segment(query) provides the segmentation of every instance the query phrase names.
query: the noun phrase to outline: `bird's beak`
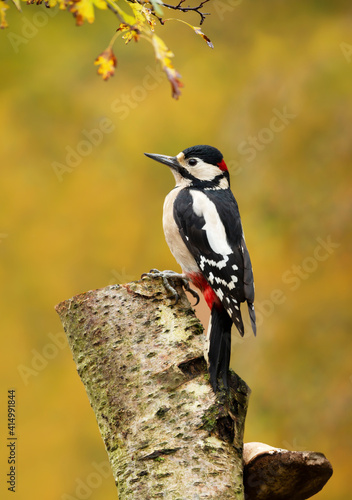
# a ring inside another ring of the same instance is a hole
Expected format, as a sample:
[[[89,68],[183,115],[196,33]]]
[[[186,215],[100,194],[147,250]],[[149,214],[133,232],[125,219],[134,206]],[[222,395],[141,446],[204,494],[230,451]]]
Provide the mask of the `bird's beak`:
[[[161,163],[165,164],[171,168],[177,170],[179,167],[179,163],[177,159],[177,157],[167,156],[166,155],[154,154],[144,153],[146,156],[152,159]]]

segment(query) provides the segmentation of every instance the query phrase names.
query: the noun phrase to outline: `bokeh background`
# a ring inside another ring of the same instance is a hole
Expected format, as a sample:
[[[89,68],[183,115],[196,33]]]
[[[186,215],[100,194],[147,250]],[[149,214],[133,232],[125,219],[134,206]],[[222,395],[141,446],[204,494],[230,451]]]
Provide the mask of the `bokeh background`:
[[[61,11],[50,17],[34,17],[40,7],[24,5],[22,16],[12,8],[8,16],[10,27],[1,32],[1,153],[0,211],[1,299],[0,498],[67,500],[86,498],[101,500],[116,498],[115,485],[106,468],[107,456],[94,418],[53,306],[79,292],[133,280],[152,267],[178,269],[165,243],[161,225],[162,201],[174,183],[168,169],[142,156],[144,151],[173,155],[189,146],[202,143],[218,146],[229,166],[255,273],[258,336],[233,337],[232,366],[252,388],[245,441],[260,441],[291,450],[313,450],[325,453],[334,466],[334,476],[316,498],[322,500],[345,500],[350,497],[350,479],[352,462],[351,263],[352,62],[352,10],[350,1],[306,1],[213,0],[203,29],[215,45],[214,51],[183,24],[171,23],[158,31],[176,55],[174,62],[185,84],[180,101],[171,100],[169,84],[159,73],[150,45],[143,41],[125,46],[120,39],[115,46],[118,62],[117,75],[106,83],[97,76],[93,60],[107,45],[116,27],[116,20],[106,12],[97,12],[96,23],[77,28],[71,16]],[[7,389],[17,389],[17,494],[7,492],[6,405]],[[203,303],[197,311],[206,325],[208,312]],[[192,13],[185,19],[195,25],[200,21]]]

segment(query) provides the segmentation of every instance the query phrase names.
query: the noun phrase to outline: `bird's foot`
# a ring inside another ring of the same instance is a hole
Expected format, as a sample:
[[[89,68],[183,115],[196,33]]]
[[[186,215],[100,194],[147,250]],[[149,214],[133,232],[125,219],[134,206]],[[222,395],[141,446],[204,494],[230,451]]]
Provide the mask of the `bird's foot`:
[[[197,299],[196,306],[199,302],[199,296],[197,292],[190,288],[189,282],[189,278],[184,274],[178,273],[171,270],[160,271],[156,269],[152,269],[149,273],[142,273],[142,278],[146,276],[152,278],[157,278],[161,277],[163,281],[164,286],[170,294],[170,299],[175,299],[175,305],[177,304],[179,299],[179,295],[173,285],[174,285],[173,280],[177,279],[181,281],[181,286],[193,296]],[[171,285],[170,280],[172,283]]]

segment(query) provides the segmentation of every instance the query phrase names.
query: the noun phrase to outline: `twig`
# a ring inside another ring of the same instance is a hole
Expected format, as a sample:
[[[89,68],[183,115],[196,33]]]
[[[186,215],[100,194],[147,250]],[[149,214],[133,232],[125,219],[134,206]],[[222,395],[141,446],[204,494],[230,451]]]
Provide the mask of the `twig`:
[[[201,20],[200,21],[200,25],[202,25],[207,15],[210,15],[210,13],[204,13],[199,10],[204,6],[205,2],[206,3],[210,1],[211,0],[203,0],[198,6],[194,7],[182,7],[182,3],[183,4],[185,0],[180,0],[178,4],[176,5],[172,5],[164,3],[160,4],[163,6],[170,9],[177,10],[184,12],[192,11],[197,12],[200,16]]]

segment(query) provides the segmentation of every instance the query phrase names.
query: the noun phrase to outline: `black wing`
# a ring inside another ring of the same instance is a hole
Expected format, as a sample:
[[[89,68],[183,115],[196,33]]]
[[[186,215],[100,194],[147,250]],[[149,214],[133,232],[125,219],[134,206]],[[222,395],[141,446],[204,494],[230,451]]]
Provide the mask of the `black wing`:
[[[230,189],[214,190],[208,190],[206,194],[198,190],[192,189],[183,189],[174,202],[174,216],[182,238],[187,247],[195,259],[199,267],[239,331],[243,336],[244,330],[240,309],[240,303],[247,301],[253,329],[255,334],[254,291],[253,275],[250,258],[245,242],[237,203]],[[221,222],[214,225],[214,217],[211,209],[215,207]],[[197,207],[193,207],[194,192],[198,192],[197,197],[201,202]],[[205,195],[209,201],[205,200]],[[211,217],[213,226],[211,227]]]

